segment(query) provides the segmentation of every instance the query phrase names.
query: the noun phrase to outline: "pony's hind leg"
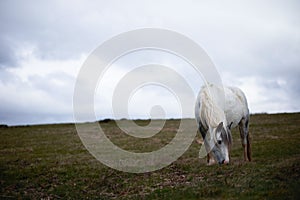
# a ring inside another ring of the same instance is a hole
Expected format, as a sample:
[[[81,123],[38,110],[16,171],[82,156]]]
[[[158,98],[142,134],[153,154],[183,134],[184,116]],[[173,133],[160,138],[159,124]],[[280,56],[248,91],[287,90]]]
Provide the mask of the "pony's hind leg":
[[[247,137],[247,156],[249,161],[253,160],[252,159],[251,146],[251,139],[250,132],[248,132]]]
[[[244,118],[240,121],[239,126],[239,128],[241,139],[242,144],[243,148],[244,160],[247,161],[247,160],[251,161],[251,142],[249,132],[249,118],[247,117],[246,119]]]

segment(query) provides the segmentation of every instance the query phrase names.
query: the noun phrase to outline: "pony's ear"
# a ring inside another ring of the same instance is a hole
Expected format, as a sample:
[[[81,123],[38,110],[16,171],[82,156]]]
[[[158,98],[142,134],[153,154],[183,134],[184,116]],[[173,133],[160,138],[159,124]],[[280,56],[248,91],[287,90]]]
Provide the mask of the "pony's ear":
[[[228,126],[228,130],[229,128],[230,130],[233,123],[232,121]]]
[[[223,122],[221,122],[218,126],[216,130],[217,133],[222,131],[223,127]]]
[[[215,133],[215,139],[219,140],[220,139],[222,138],[221,134],[222,136],[223,122],[221,122],[217,127]]]

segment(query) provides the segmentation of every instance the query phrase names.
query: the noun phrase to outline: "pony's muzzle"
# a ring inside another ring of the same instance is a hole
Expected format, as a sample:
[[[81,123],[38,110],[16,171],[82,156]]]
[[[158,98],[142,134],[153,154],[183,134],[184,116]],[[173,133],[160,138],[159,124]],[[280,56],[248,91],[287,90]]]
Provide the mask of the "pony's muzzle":
[[[229,161],[226,161],[225,159],[220,162],[219,163],[220,165],[225,164],[229,164]]]
[[[220,160],[219,165],[220,165],[224,164],[225,160],[225,159],[221,161]]]
[[[223,163],[224,164],[228,165],[229,163],[229,161],[224,160]]]

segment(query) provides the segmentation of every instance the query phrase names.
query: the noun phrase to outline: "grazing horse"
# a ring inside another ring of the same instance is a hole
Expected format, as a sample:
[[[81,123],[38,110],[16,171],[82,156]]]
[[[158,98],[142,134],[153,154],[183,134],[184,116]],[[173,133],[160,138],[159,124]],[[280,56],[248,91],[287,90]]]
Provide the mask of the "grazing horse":
[[[198,127],[199,130],[203,138],[207,154],[207,161],[209,166],[216,161],[220,164],[229,164],[230,152],[232,143],[231,128],[239,126],[240,135],[242,140],[242,144],[244,152],[244,160],[247,161],[247,160],[251,161],[251,147],[249,131],[249,111],[247,101],[245,95],[239,88],[233,87],[224,87],[225,101],[223,108],[219,105],[220,100],[215,98],[211,95],[211,91],[215,91],[222,95],[220,87],[209,83],[207,86],[203,86],[200,91],[195,106],[195,115]]]

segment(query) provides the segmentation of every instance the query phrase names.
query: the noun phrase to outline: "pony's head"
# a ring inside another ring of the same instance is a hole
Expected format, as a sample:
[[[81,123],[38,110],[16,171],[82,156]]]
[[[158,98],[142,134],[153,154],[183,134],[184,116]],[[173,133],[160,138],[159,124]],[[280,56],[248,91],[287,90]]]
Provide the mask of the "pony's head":
[[[216,161],[220,164],[228,164],[229,162],[229,155],[231,147],[232,141],[230,127],[224,126],[223,122],[221,122],[216,128],[212,128],[210,133],[213,137],[211,148],[211,152]]]

